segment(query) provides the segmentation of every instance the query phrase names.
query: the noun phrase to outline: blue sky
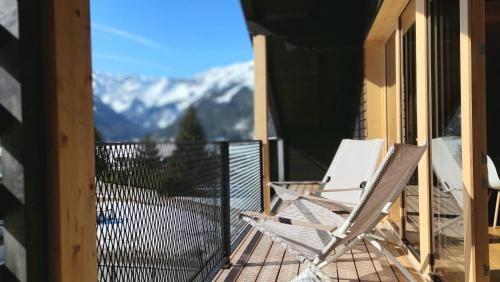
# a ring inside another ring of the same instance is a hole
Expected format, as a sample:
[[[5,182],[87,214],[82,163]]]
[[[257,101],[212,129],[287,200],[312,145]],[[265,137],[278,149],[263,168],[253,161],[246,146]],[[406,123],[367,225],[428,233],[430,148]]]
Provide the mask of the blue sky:
[[[245,25],[242,12],[238,0],[101,0],[91,0],[91,18],[93,65],[94,71],[122,74],[135,74],[153,76],[188,77],[212,67],[251,60],[252,56],[251,44]]]

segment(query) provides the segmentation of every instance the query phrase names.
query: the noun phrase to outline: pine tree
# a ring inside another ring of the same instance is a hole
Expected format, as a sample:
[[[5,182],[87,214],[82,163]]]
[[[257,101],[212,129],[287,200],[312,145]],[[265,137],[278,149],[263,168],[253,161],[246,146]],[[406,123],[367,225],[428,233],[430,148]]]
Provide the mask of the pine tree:
[[[150,134],[148,134],[141,140],[142,146],[141,144],[138,148],[138,157],[143,161],[147,163],[154,163],[159,157],[159,151],[156,144]]]
[[[176,142],[188,142],[205,141],[205,136],[202,126],[198,118],[196,113],[196,109],[192,106],[190,106],[185,113],[181,119],[179,125],[179,129],[176,138]]]
[[[105,140],[104,139],[100,131],[94,126],[94,140],[97,145],[97,143],[101,143]]]
[[[94,132],[95,152],[95,172],[98,179],[101,180],[101,179],[109,168],[109,158],[108,153],[105,146],[101,145],[102,142],[103,144],[103,139],[102,135],[99,130],[95,127],[94,128]]]

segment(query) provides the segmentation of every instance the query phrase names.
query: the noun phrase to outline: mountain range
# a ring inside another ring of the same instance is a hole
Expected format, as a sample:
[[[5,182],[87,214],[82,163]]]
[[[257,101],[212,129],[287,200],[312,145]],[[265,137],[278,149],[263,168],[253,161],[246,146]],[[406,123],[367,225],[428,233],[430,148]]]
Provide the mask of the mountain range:
[[[252,136],[253,120],[253,62],[244,62],[210,69],[191,78],[181,79],[162,77],[148,77],[133,75],[123,75],[100,73],[93,73],[94,109],[95,125],[106,141],[128,141],[139,140],[148,134],[158,139],[166,140],[173,139],[176,135],[180,118],[185,110],[191,106],[195,108],[207,139],[216,140],[222,139],[235,140],[247,139]]]

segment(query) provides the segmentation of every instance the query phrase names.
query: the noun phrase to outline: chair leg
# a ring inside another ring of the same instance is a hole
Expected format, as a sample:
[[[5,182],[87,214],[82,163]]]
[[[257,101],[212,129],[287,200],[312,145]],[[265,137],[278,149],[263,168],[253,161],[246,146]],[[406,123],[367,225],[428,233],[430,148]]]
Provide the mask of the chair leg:
[[[366,239],[380,252],[384,255],[395,264],[397,268],[401,271],[410,282],[417,282],[413,275],[409,272],[407,268],[402,265],[391,253],[387,250],[376,240],[368,236]]]
[[[306,268],[305,270],[300,273],[299,274],[298,276],[294,278],[291,282],[321,282],[322,280],[320,280],[317,276],[310,268]],[[325,282],[329,282],[332,281],[328,278],[323,280]]]
[[[494,217],[493,228],[496,229],[497,227],[498,217],[500,202],[500,191],[497,191],[497,195],[495,211]]]

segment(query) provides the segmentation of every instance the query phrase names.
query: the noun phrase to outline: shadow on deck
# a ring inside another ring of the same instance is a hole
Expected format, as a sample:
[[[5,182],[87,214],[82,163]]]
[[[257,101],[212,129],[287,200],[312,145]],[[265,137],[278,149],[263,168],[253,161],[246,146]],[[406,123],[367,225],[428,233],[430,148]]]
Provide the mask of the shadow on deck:
[[[229,269],[219,271],[213,281],[289,281],[305,268],[305,265],[299,262],[296,257],[253,228],[234,251],[231,259],[233,266]],[[332,263],[325,269],[325,273],[329,275],[333,281],[407,281],[403,274],[383,255],[376,251],[372,245],[366,242],[362,242],[336,262]],[[402,250],[397,244],[386,241],[384,245],[403,265],[407,266],[418,281],[424,281],[406,258]],[[381,222],[379,228],[395,243],[394,236],[387,223]],[[291,189],[302,193],[307,192],[315,186],[311,185],[294,185]],[[289,203],[278,202],[273,210],[278,210]]]

